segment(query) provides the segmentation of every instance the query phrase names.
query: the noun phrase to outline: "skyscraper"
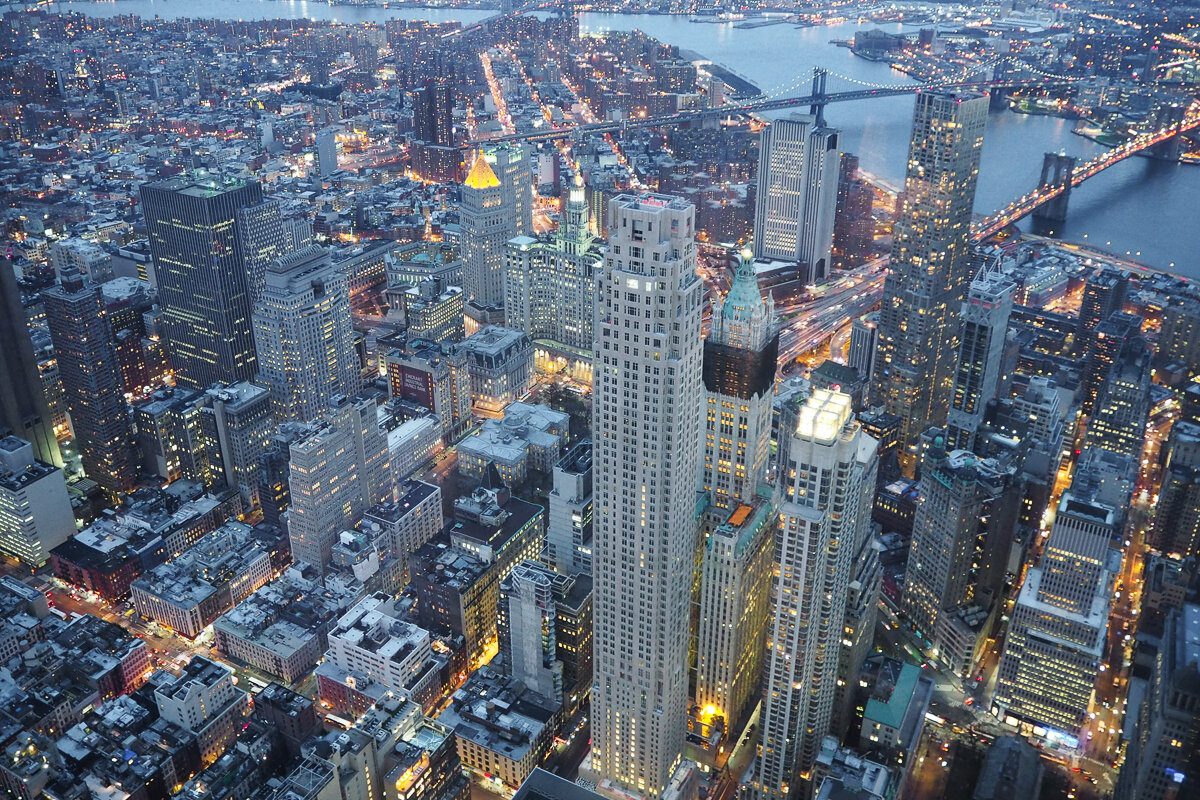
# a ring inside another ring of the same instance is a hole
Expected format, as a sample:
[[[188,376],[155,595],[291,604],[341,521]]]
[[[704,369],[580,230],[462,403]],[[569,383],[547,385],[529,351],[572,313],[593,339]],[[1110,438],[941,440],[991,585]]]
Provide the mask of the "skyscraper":
[[[644,194],[613,197],[608,209],[609,249],[597,278],[596,351],[594,357],[594,476],[595,674],[592,699],[593,740],[592,767],[601,779],[649,798],[661,797],[681,760],[687,721],[687,626],[696,540],[694,523],[696,479],[700,468],[702,380],[701,320],[704,291],[695,271],[695,206],[673,197]]]
[[[855,549],[870,524],[870,507],[864,485],[875,485],[876,442],[864,433],[853,415],[851,397],[840,392],[818,389],[798,408],[794,429],[780,433],[780,527],[775,547],[779,562],[772,589],[763,698],[759,727],[761,737],[758,760],[752,767],[748,795],[756,800],[784,800],[813,764],[822,740],[832,726],[844,615]]]
[[[353,526],[365,510],[376,504],[390,500],[393,494],[387,436],[378,423],[374,401],[369,399],[356,400],[341,398],[321,421],[308,427],[290,446],[289,469],[290,506],[286,516],[293,557],[323,571],[328,569],[333,546],[342,530]]]
[[[36,568],[42,566],[49,558],[51,551],[76,533],[74,516],[62,469],[36,459],[31,444],[27,441],[10,435],[0,437],[0,553]]]
[[[602,259],[601,243],[591,234],[584,186],[577,181],[568,192],[559,228],[552,236],[544,237],[519,236],[507,242],[505,255],[504,298],[506,326],[525,331],[533,339],[546,339],[574,350],[590,352],[593,344],[593,327],[595,272]]]
[[[533,231],[533,211],[532,170],[530,166],[529,153],[524,145],[519,143],[491,146],[483,150],[495,173],[500,180],[506,196],[506,202],[512,205],[517,235],[530,235]]]
[[[561,574],[592,573],[593,500],[592,445],[590,440],[584,439],[573,446],[553,468],[552,477],[553,484],[547,500],[548,511],[544,561]]]
[[[31,443],[36,459],[57,467],[63,467],[63,460],[55,434],[51,413],[43,391],[38,365],[27,327],[27,317],[21,301],[20,293],[11,259],[0,259],[0,434],[5,430]]]
[[[929,425],[943,422],[953,369],[960,310],[972,272],[970,253],[970,225],[988,104],[986,95],[937,91],[918,93],[904,190],[899,217],[895,225],[890,271],[886,279],[880,319],[880,338],[872,397],[902,419],[901,444],[908,448]]]
[[[976,432],[984,419],[987,403],[995,397],[1000,378],[1003,349],[1016,287],[1014,283],[1000,271],[997,264],[984,265],[970,285],[967,298],[962,305],[961,331],[946,431],[946,449],[973,449]]]
[[[249,276],[252,303],[257,301],[263,290],[267,266],[273,261],[296,249],[291,235],[294,225],[285,223],[278,200],[266,200],[260,203],[240,208],[236,213],[237,235],[242,243],[244,263]]]
[[[118,494],[132,488],[136,480],[136,468],[131,449],[132,430],[113,342],[113,336],[101,290],[86,283],[77,271],[67,268],[62,283],[43,292],[42,297],[64,389],[65,399],[85,473],[112,494]]]
[[[1150,408],[1151,364],[1150,354],[1140,337],[1133,337],[1122,349],[1102,385],[1088,425],[1084,446],[1104,449],[1136,459],[1140,458],[1145,442],[1145,432]]]
[[[705,385],[706,421],[703,482],[713,504],[721,509],[754,497],[764,476],[769,451],[778,345],[778,334],[772,298],[761,295],[749,253],[742,253],[737,257],[734,276],[728,295],[714,300],[711,330],[704,344],[703,376]]]
[[[354,346],[346,276],[332,264],[327,249],[313,245],[278,259],[267,268],[264,289],[254,308],[253,321],[259,368],[258,383],[271,389],[275,419],[305,421],[316,418],[336,395],[351,395],[360,388],[360,366]]]
[[[316,135],[314,141],[315,157],[317,173],[320,178],[326,178],[338,169],[337,154],[336,130],[331,128],[320,130]]]
[[[1085,450],[1079,459],[1071,487],[1062,495],[1040,564],[1029,569],[1014,606],[999,665],[994,701],[1000,719],[1010,716],[1022,722],[1078,740],[1086,722],[1096,680],[1104,654],[1114,576],[1121,562],[1117,544],[1122,540],[1135,471],[1129,458],[1099,450]]]
[[[875,225],[872,213],[874,197],[874,188],[859,176],[859,158],[851,153],[843,153],[840,162],[837,193],[836,214],[832,244],[834,267],[840,269],[852,268],[867,260],[873,251]]]
[[[216,382],[226,383],[252,379],[257,368],[251,321],[251,283],[236,222],[238,210],[262,202],[261,189],[258,184],[196,174],[141,186],[141,197],[157,282],[164,337],[177,382],[191,388],[204,388]]]
[[[469,335],[485,325],[503,322],[505,246],[517,233],[516,214],[510,196],[481,150],[476,155],[470,171],[461,188],[460,223],[462,238],[463,284],[467,309]]]
[[[793,114],[771,123],[761,134],[753,244],[755,258],[798,262],[802,277],[806,282],[819,283],[827,279],[831,263],[840,155],[838,130],[827,127],[820,116]]]

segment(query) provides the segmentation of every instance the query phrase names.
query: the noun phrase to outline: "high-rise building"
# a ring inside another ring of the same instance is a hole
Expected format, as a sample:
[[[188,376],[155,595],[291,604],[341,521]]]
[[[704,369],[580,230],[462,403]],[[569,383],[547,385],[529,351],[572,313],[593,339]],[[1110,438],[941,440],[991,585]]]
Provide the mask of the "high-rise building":
[[[715,507],[724,508],[753,498],[765,473],[769,450],[779,337],[772,298],[761,295],[749,253],[743,253],[737,258],[733,281],[727,295],[714,301],[711,330],[704,344],[703,376],[705,385],[706,418],[703,485]]]
[[[505,317],[507,326],[524,331],[534,340],[545,340],[590,354],[593,343],[593,325],[595,272],[603,258],[600,242],[590,231],[588,210],[583,186],[577,182],[568,192],[560,225],[553,235],[546,237],[518,236],[507,243],[505,257]]]
[[[453,132],[454,90],[451,84],[442,80],[429,80],[412,92],[413,124],[413,136],[416,141],[443,146],[454,145]]]
[[[753,498],[735,498],[733,508],[725,513],[723,521],[705,536],[701,557],[696,648],[695,704],[702,729],[698,732],[704,740],[729,746],[738,739],[756,701],[765,651],[764,644],[770,609],[770,592],[778,511],[770,494]]]
[[[916,630],[936,645],[943,616],[958,606],[976,604],[987,610],[1001,590],[1015,523],[1013,504],[1007,494],[1012,471],[993,459],[982,459],[963,449],[947,450],[939,433],[927,452],[921,468],[920,497],[914,520],[901,607]]]
[[[756,800],[785,799],[795,790],[814,764],[823,737],[829,733],[833,722],[846,600],[857,543],[865,537],[863,527],[869,528],[871,511],[864,485],[875,486],[876,442],[864,433],[853,415],[850,396],[819,388],[799,408],[793,429],[780,436],[780,527],[775,546],[778,564],[771,593],[771,620],[768,627],[767,656],[759,728],[761,737],[757,762],[752,767],[748,796]]]
[[[141,186],[141,197],[162,311],[162,329],[177,382],[190,388],[203,389],[217,382],[227,383],[253,379],[257,368],[251,320],[252,303],[251,284],[236,221],[239,210],[262,202],[260,184],[198,175],[178,177]]]
[[[972,282],[962,306],[959,346],[946,428],[946,448],[973,450],[975,434],[983,420],[988,402],[996,396],[1001,376],[1001,364],[1009,318],[1017,285],[999,269],[998,262],[983,266]]]
[[[327,178],[338,169],[337,154],[336,129],[328,128],[318,132],[315,137],[314,142],[316,169],[319,178]]]
[[[53,418],[42,385],[42,380],[27,326],[27,317],[21,301],[20,291],[10,259],[0,259],[0,433],[7,431],[30,442],[37,459],[57,467],[63,466],[63,461],[54,430]]]
[[[217,385],[207,390],[205,404],[210,438],[216,442],[226,485],[238,490],[248,508],[259,508],[261,501],[258,493],[260,464],[275,426],[268,389],[251,383],[243,382],[237,384]]]
[[[1084,438],[1084,447],[1100,448],[1138,459],[1145,445],[1145,433],[1150,407],[1151,361],[1150,354],[1140,337],[1135,337],[1126,344],[1119,354],[1099,392]]]
[[[1096,327],[1115,313],[1123,311],[1129,287],[1129,276],[1124,271],[1110,267],[1104,267],[1089,275],[1086,279],[1077,321],[1076,342],[1076,351],[1081,354],[1087,354],[1090,350],[1092,334]]]
[[[1200,425],[1180,419],[1172,427],[1168,441],[1164,447],[1164,458],[1153,522],[1147,533],[1147,543],[1160,552],[1182,558],[1200,555]]]
[[[112,263],[112,256],[97,244],[83,239],[71,238],[55,242],[50,249],[50,258],[56,277],[60,278],[69,264],[96,286],[113,279],[114,275]]]
[[[292,235],[295,227],[294,222],[283,220],[280,202],[273,200],[266,200],[260,203],[243,207],[236,211],[237,236],[242,243],[244,264],[249,276],[252,303],[257,301],[264,287],[266,271],[269,264],[298,248]]]
[[[798,262],[804,282],[819,283],[827,279],[831,266],[840,154],[838,130],[827,127],[820,116],[794,114],[771,122],[761,135],[753,241],[754,257]]]
[[[77,272],[67,269],[62,283],[43,292],[42,297],[64,389],[65,399],[85,473],[113,495],[132,488],[137,478],[131,447],[132,429],[113,341],[112,330],[100,288],[87,284]]]
[[[469,173],[461,188],[460,223],[462,239],[463,287],[467,307],[468,335],[486,324],[503,320],[505,244],[517,234],[516,211],[511,202],[511,196],[481,150],[475,157]]]
[[[360,386],[360,364],[354,345],[347,281],[344,273],[333,265],[327,249],[314,245],[281,257],[267,268],[263,292],[254,307],[253,320],[259,371],[257,383],[270,388],[275,416],[279,420],[307,421],[315,418],[327,408],[331,397],[356,393]]]
[[[545,547],[542,558],[549,565],[562,574],[592,573],[593,502],[592,443],[586,439],[575,444],[553,468],[551,490],[548,497],[548,517]]]
[[[854,320],[852,324],[850,342],[847,361],[848,365],[856,370],[861,378],[869,383],[872,378],[878,347],[878,332],[879,316],[878,312],[872,312]]]
[[[1172,298],[1168,305],[1164,308],[1159,338],[1156,349],[1155,360],[1156,365],[1174,370],[1182,369],[1184,380],[1191,380],[1200,374],[1200,302],[1192,298]]]
[[[1062,495],[1040,564],[1029,569],[1011,614],[999,667],[993,706],[1002,720],[1011,717],[1024,724],[1078,741],[1086,721],[1104,652],[1114,577],[1120,565],[1119,545],[1123,537],[1134,473],[1131,459],[1101,450],[1085,450],[1078,462],[1071,487]]]
[[[1080,391],[1080,406],[1082,414],[1089,417],[1094,413],[1097,401],[1111,372],[1128,346],[1133,346],[1134,340],[1142,340],[1141,333],[1142,317],[1118,310],[1103,320],[1087,334],[1088,348],[1082,351],[1083,363]]]
[[[0,438],[0,553],[35,568],[42,566],[49,558],[51,550],[64,542],[76,532],[74,516],[62,469],[36,459],[32,446],[28,441],[9,435]]]
[[[290,446],[289,471],[290,507],[285,515],[294,558],[323,571],[328,568],[333,546],[342,530],[353,527],[364,511],[372,506],[392,499],[393,490],[386,432],[379,426],[374,400],[352,400],[341,398],[320,423],[314,424]]]
[[[506,197],[506,203],[512,206],[515,222],[516,235],[531,235],[533,231],[533,210],[532,169],[530,165],[529,153],[524,145],[519,143],[486,147],[484,153],[501,183]]]
[[[918,93],[905,184],[899,216],[894,229],[891,268],[885,281],[872,398],[901,419],[901,445],[910,448],[927,426],[943,423],[955,360],[960,310],[972,272],[970,253],[970,225],[988,104],[986,95],[935,91]]]
[[[1168,616],[1145,696],[1140,705],[1114,796],[1119,800],[1179,800],[1196,795],[1198,779],[1194,768],[1200,759],[1200,618],[1200,605],[1188,603]]]
[[[859,175],[859,158],[851,153],[842,153],[840,162],[836,206],[836,213],[832,244],[833,266],[841,270],[860,265],[871,256],[874,243],[874,220],[872,213],[874,198],[874,187]]]
[[[688,708],[688,624],[696,533],[694,525],[696,480],[701,464],[702,376],[701,319],[704,293],[695,268],[695,207],[677,198],[652,194],[618,196],[610,202],[608,212],[609,247],[597,279],[597,318],[593,413],[595,632],[595,674],[592,696],[592,768],[602,780],[649,798],[661,797],[682,760]]]

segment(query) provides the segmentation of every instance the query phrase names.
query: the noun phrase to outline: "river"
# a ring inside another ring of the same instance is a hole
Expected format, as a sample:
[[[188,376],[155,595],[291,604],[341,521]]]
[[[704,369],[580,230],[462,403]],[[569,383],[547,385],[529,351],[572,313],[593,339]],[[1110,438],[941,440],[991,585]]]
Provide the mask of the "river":
[[[1200,216],[1193,205],[1200,196],[1200,167],[1131,157],[1073,191],[1063,238],[1110,250],[1144,263],[1200,279]],[[830,91],[856,86],[836,76],[864,82],[890,84],[907,80],[887,65],[858,58],[829,40],[851,38],[858,26],[853,23],[817,28],[799,28],[785,24],[738,30],[733,24],[693,23],[681,16],[593,14],[583,14],[580,25],[585,32],[639,29],[665,42],[692,50],[739,73],[771,95],[773,89],[793,85],[798,91],[815,65],[830,69]],[[1072,121],[1002,111],[989,115],[975,209],[986,215],[1035,187],[1045,151],[1061,151],[1086,159],[1103,148],[1071,133]],[[298,18],[360,22],[399,18],[473,21],[494,12],[444,9],[382,9],[289,0],[122,0],[118,1],[62,3],[51,7],[105,17],[131,13],[145,16],[241,19]],[[864,170],[894,186],[902,184],[914,100],[900,96],[829,105],[826,120],[843,131],[843,149],[858,153]]]

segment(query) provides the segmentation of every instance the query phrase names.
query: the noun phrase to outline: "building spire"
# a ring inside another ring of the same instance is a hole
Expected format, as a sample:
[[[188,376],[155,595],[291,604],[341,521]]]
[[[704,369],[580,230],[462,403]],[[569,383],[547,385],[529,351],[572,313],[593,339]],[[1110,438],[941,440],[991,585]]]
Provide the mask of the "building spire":
[[[476,152],[474,162],[466,179],[464,185],[473,189],[485,189],[499,187],[501,184],[486,158],[482,149]]]
[[[714,302],[713,327],[709,338],[721,344],[758,351],[773,333],[775,324],[773,300],[768,296],[765,300],[760,291],[750,248],[744,248],[734,258],[734,274],[730,289],[725,297]]]

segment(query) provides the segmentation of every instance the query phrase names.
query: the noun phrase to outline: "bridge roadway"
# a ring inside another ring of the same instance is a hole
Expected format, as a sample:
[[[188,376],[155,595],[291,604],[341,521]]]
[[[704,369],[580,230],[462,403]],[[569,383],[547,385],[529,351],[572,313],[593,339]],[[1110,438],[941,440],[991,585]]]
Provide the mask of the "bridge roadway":
[[[1072,173],[1070,188],[1077,187],[1090,178],[1121,161],[1169,139],[1200,128],[1200,109],[1194,108],[1181,122],[1137,136],[1118,146],[1113,148],[1078,166]],[[986,239],[1033,212],[1040,206],[1063,194],[1068,188],[1062,185],[1042,186],[1016,200],[973,226],[973,237],[976,242]]]
[[[828,93],[821,95],[809,95],[757,100],[705,109],[698,109],[669,115],[592,123],[513,134],[466,143],[463,147],[473,148],[477,146],[519,141],[534,142],[560,139],[580,135],[613,133],[640,128],[678,125],[710,117],[768,112],[801,106],[820,105],[916,93],[920,91],[983,90],[998,88],[1045,88],[1072,85],[1071,79],[1034,79],[1008,79],[984,81],[952,81],[873,88]]]

